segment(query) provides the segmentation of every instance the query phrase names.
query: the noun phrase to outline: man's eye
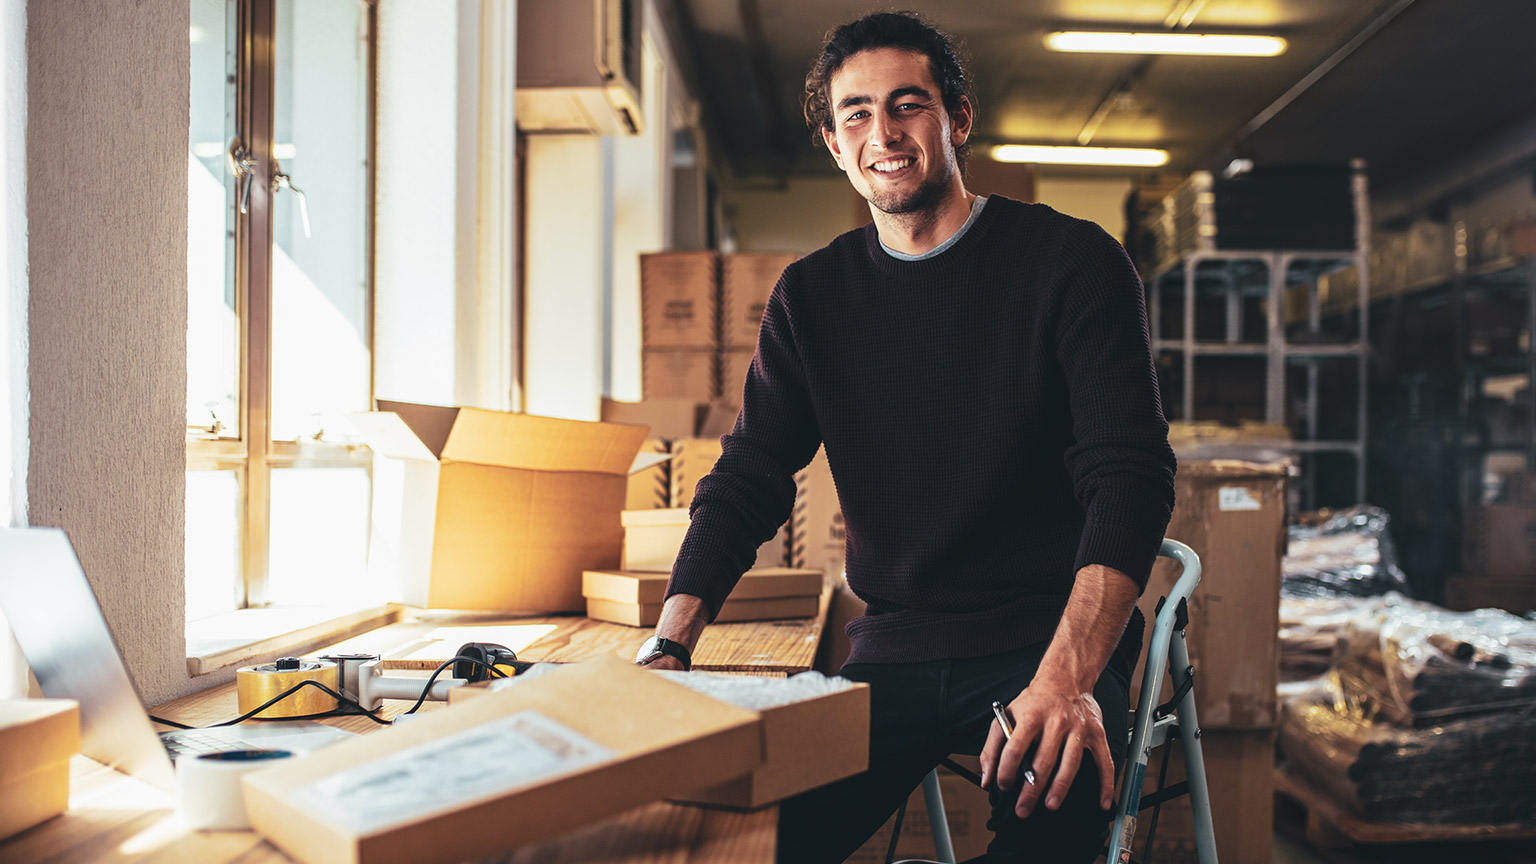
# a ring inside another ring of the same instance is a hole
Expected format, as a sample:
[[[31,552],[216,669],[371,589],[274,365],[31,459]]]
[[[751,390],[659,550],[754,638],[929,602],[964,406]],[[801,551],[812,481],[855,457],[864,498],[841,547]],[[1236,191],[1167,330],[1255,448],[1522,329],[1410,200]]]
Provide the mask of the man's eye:
[[[862,119],[868,115],[868,112],[863,111],[859,111],[851,114],[846,117],[844,122],[853,122]]]
[[[922,107],[919,103],[903,103],[897,106],[897,110],[916,110]]]

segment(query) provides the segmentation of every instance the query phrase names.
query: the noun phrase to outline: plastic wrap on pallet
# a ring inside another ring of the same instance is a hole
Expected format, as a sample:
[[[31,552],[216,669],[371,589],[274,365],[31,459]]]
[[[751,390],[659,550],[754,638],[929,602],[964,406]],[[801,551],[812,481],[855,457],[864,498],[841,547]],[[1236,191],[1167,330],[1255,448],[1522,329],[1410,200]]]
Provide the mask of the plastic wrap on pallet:
[[[1342,625],[1332,668],[1346,694],[1381,717],[1403,726],[1426,727],[1457,716],[1536,707],[1536,623],[1496,609],[1454,612],[1420,604],[1387,605],[1375,613],[1352,617]]]
[[[1370,703],[1352,695],[1337,674],[1328,674],[1283,702],[1278,737],[1288,765],[1356,814],[1371,821],[1426,824],[1526,824],[1536,817],[1536,786],[1529,781],[1536,768],[1536,711],[1529,707],[1454,719],[1423,729],[1404,728],[1381,718]]]
[[[1288,548],[1282,562],[1282,594],[1286,596],[1377,596],[1392,592],[1410,596],[1405,575],[1398,565],[1395,548],[1390,535],[1390,515],[1381,508],[1364,505],[1338,511],[1315,514],[1288,528]]]
[[[1386,598],[1343,596],[1335,597],[1283,596],[1280,603],[1279,628],[1280,680],[1286,682],[1307,680],[1327,672],[1331,665],[1336,644],[1345,623],[1356,616],[1378,612],[1386,602]]]

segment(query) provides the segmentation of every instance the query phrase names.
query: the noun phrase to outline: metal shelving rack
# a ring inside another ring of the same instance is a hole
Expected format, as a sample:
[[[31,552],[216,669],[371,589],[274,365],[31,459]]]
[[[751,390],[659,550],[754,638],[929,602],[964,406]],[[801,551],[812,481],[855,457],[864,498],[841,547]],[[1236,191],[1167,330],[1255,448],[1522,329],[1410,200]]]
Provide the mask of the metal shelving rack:
[[[1352,164],[1351,190],[1355,212],[1355,248],[1351,250],[1217,250],[1213,230],[1197,230],[1193,247],[1147,278],[1152,345],[1155,355],[1181,354],[1183,388],[1179,420],[1196,420],[1195,388],[1197,358],[1215,356],[1264,358],[1265,423],[1287,425],[1287,366],[1298,362],[1306,366],[1301,414],[1305,433],[1287,447],[1298,454],[1344,453],[1354,457],[1354,504],[1365,500],[1370,283],[1369,276],[1370,226],[1368,190],[1362,163]],[[1319,361],[1334,358],[1354,359],[1357,376],[1354,435],[1344,439],[1319,439]],[[1318,289],[1318,277],[1353,267],[1357,274],[1358,289],[1352,307],[1359,325],[1349,339],[1338,341],[1322,341],[1323,306]],[[1221,341],[1196,339],[1196,311],[1200,294],[1210,295],[1212,288],[1226,293],[1225,335]],[[1161,313],[1167,289],[1182,287],[1182,331],[1177,338],[1164,338]],[[1297,340],[1287,335],[1287,292],[1300,288],[1307,291],[1304,338]],[[1242,339],[1244,300],[1261,299],[1267,324],[1263,341]],[[1267,278],[1259,291],[1242,279],[1244,267],[1250,272],[1256,264],[1267,269]],[[1312,478],[1302,475],[1303,507],[1315,507]],[[1204,272],[1217,271],[1224,285],[1201,284],[1202,264],[1217,262]]]
[[[1520,353],[1486,357],[1472,355],[1467,342],[1466,310],[1475,300],[1469,297],[1472,293],[1513,295],[1523,301],[1527,338],[1536,338],[1536,260],[1526,257],[1516,257],[1472,267],[1466,266],[1464,256],[1458,255],[1451,285],[1455,313],[1456,353],[1460,392],[1457,408],[1462,419],[1474,424],[1481,423],[1472,408],[1482,397],[1482,385],[1488,377],[1524,374],[1527,388],[1536,387],[1536,345],[1528,345]],[[1472,458],[1463,464],[1469,469],[1463,483],[1462,507],[1483,501],[1483,474],[1488,455],[1502,452],[1523,454],[1529,468],[1536,469],[1536,398],[1528,398],[1518,441],[1504,440],[1494,441],[1489,433],[1467,451]],[[1464,237],[1466,229],[1458,223],[1457,234]]]

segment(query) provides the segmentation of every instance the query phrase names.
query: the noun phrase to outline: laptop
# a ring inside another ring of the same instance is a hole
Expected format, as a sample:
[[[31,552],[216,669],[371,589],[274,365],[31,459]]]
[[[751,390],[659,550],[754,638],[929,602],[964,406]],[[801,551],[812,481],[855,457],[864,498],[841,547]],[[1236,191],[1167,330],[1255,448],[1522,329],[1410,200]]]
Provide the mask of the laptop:
[[[89,583],[64,531],[51,528],[0,528],[0,606],[45,696],[78,701],[83,754],[168,791],[174,791],[173,759],[183,754],[221,750],[266,748],[306,752],[355,736],[350,732],[311,721],[269,721],[157,734],[137,696]]]

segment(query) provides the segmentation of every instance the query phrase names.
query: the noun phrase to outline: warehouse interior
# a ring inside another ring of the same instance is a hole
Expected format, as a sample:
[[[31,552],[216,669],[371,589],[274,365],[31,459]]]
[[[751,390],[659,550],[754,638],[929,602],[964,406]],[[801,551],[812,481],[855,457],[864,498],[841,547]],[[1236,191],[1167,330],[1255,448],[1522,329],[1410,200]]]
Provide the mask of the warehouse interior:
[[[0,550],[49,549],[61,579],[85,579],[83,610],[19,551],[0,555],[0,861],[773,861],[780,802],[863,769],[868,753],[866,688],[836,677],[867,607],[846,578],[850,546],[826,449],[793,474],[794,506],[692,653],[692,668],[776,686],[822,674],[830,689],[774,709],[727,707],[632,670],[566,662],[631,657],[656,628],[693,505],[738,419],[770,298],[787,267],[872,222],[871,207],[804,119],[806,77],[830,29],[886,7],[848,0],[0,0],[1,155],[0,452]],[[965,189],[1094,221],[1123,246],[1142,284],[1151,358],[1177,470],[1168,536],[1200,557],[1200,585],[1179,583],[1190,568],[1159,560],[1138,603],[1173,732],[1115,786],[1134,862],[1225,862],[1536,861],[1536,354],[1536,6],[1524,0],[912,0],[903,4],[958,40],[974,83]],[[182,793],[145,781],[91,699],[54,687],[60,669],[33,649],[74,628],[78,613],[120,656],[138,729],[310,715],[360,736],[244,781],[226,776],[237,830],[206,830]],[[586,736],[580,771],[478,788],[476,802],[377,817],[316,818],[324,766],[382,770],[410,748],[488,730],[505,713],[535,705]],[[990,804],[963,753],[846,861],[965,860],[986,853]],[[305,678],[341,691],[317,708],[254,707]],[[1162,597],[1185,590],[1172,643],[1153,650]],[[585,730],[599,688],[627,721]],[[1105,49],[1057,37],[1137,34]],[[1166,653],[1187,640],[1189,672]]]

